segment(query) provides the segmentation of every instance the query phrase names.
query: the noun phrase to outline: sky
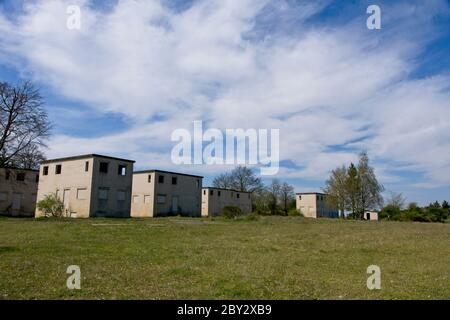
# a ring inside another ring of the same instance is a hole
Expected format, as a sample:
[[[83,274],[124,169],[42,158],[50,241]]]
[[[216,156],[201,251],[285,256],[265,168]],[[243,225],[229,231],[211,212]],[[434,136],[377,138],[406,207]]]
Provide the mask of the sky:
[[[450,1],[355,1],[231,0],[211,1],[137,0],[101,1],[97,0],[45,1],[0,0],[0,81],[15,83],[29,79],[39,87],[54,128],[45,153],[48,158],[90,153],[96,153],[134,159],[136,169],[162,169],[204,175],[204,185],[210,185],[215,176],[233,167],[220,165],[176,165],[171,160],[171,151],[175,144],[170,135],[177,127],[192,130],[194,120],[203,120],[206,128],[280,129],[280,169],[276,177],[293,185],[296,192],[320,191],[332,168],[357,161],[359,151],[367,151],[379,180],[388,192],[402,192],[408,200],[424,204],[437,200],[450,200]],[[366,25],[368,5],[378,5],[381,10],[381,29],[369,30]],[[67,29],[68,5],[78,5],[80,9],[80,29]],[[269,181],[275,176],[266,176],[262,180]]]

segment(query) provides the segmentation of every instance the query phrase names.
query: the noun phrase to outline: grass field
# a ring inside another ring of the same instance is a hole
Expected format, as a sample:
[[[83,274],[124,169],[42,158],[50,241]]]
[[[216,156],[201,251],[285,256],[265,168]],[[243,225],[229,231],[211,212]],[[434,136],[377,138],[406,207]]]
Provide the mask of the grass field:
[[[236,221],[181,218],[180,217],[147,219],[97,219],[47,220],[0,218],[0,299],[279,299],[450,299],[450,224],[428,223],[344,221],[326,219],[313,220],[296,217],[262,217],[257,221]],[[82,275],[81,290],[68,290],[66,286],[66,270],[69,265],[80,265]],[[367,290],[367,267],[373,264],[381,267],[381,290]]]

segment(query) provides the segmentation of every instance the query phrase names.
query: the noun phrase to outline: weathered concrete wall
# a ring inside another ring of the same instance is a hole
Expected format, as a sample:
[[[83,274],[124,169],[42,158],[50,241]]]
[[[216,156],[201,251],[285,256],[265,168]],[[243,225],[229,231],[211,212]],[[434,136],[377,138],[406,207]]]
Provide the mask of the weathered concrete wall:
[[[77,157],[70,158],[49,160],[40,165],[40,181],[38,189],[38,201],[44,198],[46,194],[56,193],[65,205],[65,215],[71,217],[85,218],[95,216],[130,217],[131,195],[133,163],[125,160],[115,159],[109,157],[95,156],[81,158]],[[108,163],[108,169],[106,173],[100,172],[100,162]],[[126,174],[122,176],[118,173],[119,165],[125,166],[126,170]],[[36,218],[45,215],[36,209]],[[59,165],[61,166],[61,172],[57,175],[56,170]],[[48,170],[48,175],[44,174],[44,170]]]
[[[333,218],[338,217],[338,212],[337,208],[331,208],[327,202],[327,195],[320,193],[300,193],[296,195],[296,208],[302,212],[305,217],[317,218],[320,217],[329,217]]]
[[[134,174],[132,214],[133,217],[150,217],[172,215],[201,216],[201,199],[202,177],[173,172],[153,170],[151,171],[138,172]],[[144,203],[146,195],[150,197],[146,204]],[[148,183],[148,175],[152,176],[151,183]],[[162,176],[164,181],[160,181],[160,176]]]
[[[237,206],[245,213],[251,212],[251,200],[250,193],[235,191],[237,190],[230,190],[218,188],[203,188],[202,193],[202,216],[216,216],[221,214],[223,207],[228,206]]]
[[[155,172],[147,172],[149,173],[133,174],[132,200],[131,205],[131,217],[153,217],[154,215],[155,186]]]
[[[40,173],[36,170],[29,170],[10,168],[0,168],[0,214],[15,216],[33,216],[34,214],[38,188],[37,177]],[[17,179],[18,179],[24,178],[23,181]]]

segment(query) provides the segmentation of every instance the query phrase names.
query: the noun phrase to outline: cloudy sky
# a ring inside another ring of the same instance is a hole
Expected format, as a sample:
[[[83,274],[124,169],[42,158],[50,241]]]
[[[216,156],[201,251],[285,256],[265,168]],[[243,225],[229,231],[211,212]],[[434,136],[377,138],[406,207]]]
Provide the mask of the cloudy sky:
[[[381,182],[388,191],[403,192],[409,200],[424,204],[436,200],[450,199],[450,5],[448,1],[324,1],[260,0],[183,1],[166,0],[78,1],[34,1],[0,0],[0,80],[16,83],[29,78],[41,88],[54,128],[47,155],[53,157],[95,152],[134,159],[138,169],[157,168],[204,174],[208,186],[213,176],[227,169],[222,166],[183,166],[171,164],[170,152],[175,143],[169,139],[174,128],[192,129],[193,120],[204,120],[206,128],[280,128],[280,153],[281,167],[277,177],[293,184],[297,192],[320,190],[331,168],[356,160],[359,151],[367,150]],[[373,3],[381,7],[381,30],[368,30],[366,8]],[[75,4],[81,8],[81,29],[67,29],[67,6]]]

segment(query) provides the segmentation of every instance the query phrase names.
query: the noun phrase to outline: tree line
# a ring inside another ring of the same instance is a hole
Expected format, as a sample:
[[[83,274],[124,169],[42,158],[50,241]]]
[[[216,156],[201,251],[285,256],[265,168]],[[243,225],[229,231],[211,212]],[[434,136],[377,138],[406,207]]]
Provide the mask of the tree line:
[[[414,201],[405,207],[406,200],[401,193],[396,193],[392,192],[384,199],[382,195],[384,189],[383,185],[378,182],[374,168],[369,165],[369,158],[366,152],[362,152],[359,156],[359,160],[356,165],[352,163],[348,166],[343,165],[332,170],[323,190],[328,196],[327,200],[329,205],[338,209],[340,213],[341,218],[348,217],[356,219],[363,219],[366,211],[379,211],[379,219],[402,221],[443,222],[447,220],[449,215],[449,205],[447,201],[432,203],[424,207],[419,207]]]
[[[450,214],[450,204],[445,199],[441,204],[437,201],[428,205],[429,206],[420,207],[414,201],[406,205],[406,198],[400,193],[391,193],[390,197],[388,198],[387,203],[382,209],[379,214],[379,218],[382,219],[394,221],[406,221],[429,222],[445,222],[448,218]]]

